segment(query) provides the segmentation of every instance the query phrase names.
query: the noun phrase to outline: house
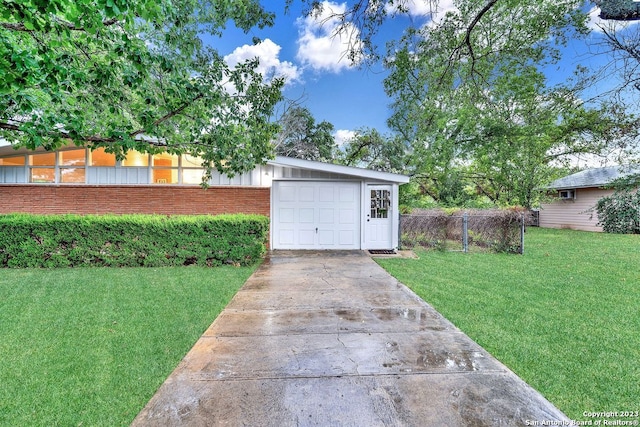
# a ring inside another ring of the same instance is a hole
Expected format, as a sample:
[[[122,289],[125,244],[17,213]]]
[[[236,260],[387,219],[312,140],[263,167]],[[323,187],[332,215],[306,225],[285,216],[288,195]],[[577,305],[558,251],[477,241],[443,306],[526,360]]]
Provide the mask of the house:
[[[279,157],[247,173],[230,177],[219,174],[212,176],[208,190],[200,187],[203,174],[200,160],[188,155],[177,156],[166,153],[155,155],[129,152],[125,160],[120,161],[102,149],[91,150],[71,146],[55,151],[16,149],[10,146],[0,147],[0,193],[3,199],[0,214],[17,212],[47,214],[73,213],[80,214],[127,214],[138,213],[171,215],[184,214],[255,213],[269,216],[271,221],[270,244],[272,249],[392,249],[398,246],[399,211],[398,206],[399,185],[410,180],[402,175],[284,157]]]
[[[602,227],[597,225],[598,219],[597,212],[593,209],[599,199],[613,194],[614,190],[605,187],[617,178],[636,173],[640,173],[640,170],[624,169],[619,166],[612,166],[585,170],[565,177],[552,182],[547,188],[553,197],[553,201],[542,204],[539,214],[539,227],[554,228],[563,228],[588,231],[603,231]]]

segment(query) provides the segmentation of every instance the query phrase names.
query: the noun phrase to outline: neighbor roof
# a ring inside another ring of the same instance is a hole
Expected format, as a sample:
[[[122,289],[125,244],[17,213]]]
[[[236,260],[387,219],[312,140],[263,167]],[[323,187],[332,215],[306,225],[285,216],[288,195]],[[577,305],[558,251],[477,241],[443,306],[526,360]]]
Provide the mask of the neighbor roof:
[[[551,189],[573,189],[578,188],[601,187],[609,184],[616,179],[626,176],[640,173],[640,169],[620,166],[610,166],[585,170],[559,179],[554,181],[545,188]]]

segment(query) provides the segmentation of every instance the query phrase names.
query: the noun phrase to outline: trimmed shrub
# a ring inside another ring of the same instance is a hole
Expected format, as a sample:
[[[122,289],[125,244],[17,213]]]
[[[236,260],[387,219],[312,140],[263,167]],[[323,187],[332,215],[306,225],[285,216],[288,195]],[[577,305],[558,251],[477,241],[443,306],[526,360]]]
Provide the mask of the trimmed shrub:
[[[181,216],[137,215],[45,215],[11,214],[0,216],[0,267],[45,267],[111,266],[115,267],[136,266],[150,267],[196,265],[213,267],[225,264],[246,265],[253,263],[265,253],[269,224],[267,217],[257,215]]]

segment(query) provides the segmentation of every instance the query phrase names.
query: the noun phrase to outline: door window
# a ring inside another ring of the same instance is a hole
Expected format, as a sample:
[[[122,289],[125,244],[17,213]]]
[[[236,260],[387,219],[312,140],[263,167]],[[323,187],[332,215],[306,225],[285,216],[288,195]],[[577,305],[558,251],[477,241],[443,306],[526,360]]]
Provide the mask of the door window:
[[[371,190],[371,219],[384,219],[388,218],[389,210],[391,205],[390,194],[390,190]]]

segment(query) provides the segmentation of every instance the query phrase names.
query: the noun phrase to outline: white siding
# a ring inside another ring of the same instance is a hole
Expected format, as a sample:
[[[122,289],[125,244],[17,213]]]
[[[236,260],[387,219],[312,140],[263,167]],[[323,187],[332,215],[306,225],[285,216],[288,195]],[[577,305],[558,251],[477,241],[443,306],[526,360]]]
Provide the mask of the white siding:
[[[0,168],[0,183],[6,183],[10,184],[17,183],[23,183],[27,182],[27,177],[26,168],[23,166],[4,166]]]
[[[598,219],[597,214],[595,210],[591,211],[595,206],[599,199],[612,194],[614,190],[605,190],[597,188],[584,188],[582,189],[575,189],[575,199],[571,200],[557,200],[551,203],[542,204],[540,212],[540,227],[549,228],[561,228],[579,230],[603,232],[602,227],[597,225]]]

